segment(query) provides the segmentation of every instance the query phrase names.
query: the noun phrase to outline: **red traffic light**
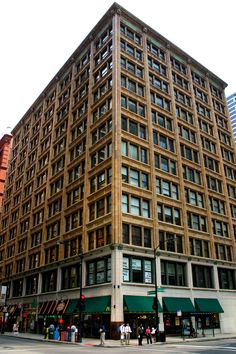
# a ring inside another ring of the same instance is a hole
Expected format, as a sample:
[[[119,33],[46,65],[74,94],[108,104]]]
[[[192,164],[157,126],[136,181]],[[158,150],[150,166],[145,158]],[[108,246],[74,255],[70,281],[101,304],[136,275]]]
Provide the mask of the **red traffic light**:
[[[85,299],[85,295],[83,293],[80,298],[81,301],[83,302]]]

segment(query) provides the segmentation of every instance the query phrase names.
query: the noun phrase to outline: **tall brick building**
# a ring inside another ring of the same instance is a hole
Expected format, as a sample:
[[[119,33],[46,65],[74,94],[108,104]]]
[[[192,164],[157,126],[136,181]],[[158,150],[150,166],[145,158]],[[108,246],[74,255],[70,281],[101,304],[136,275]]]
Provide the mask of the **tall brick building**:
[[[6,174],[8,165],[9,155],[10,157],[11,148],[12,136],[9,134],[4,134],[2,138],[0,140],[0,214],[1,212],[2,201],[3,195],[5,182],[6,178]]]
[[[177,334],[192,324],[207,331],[214,325],[215,331],[232,332],[236,331],[236,282],[235,278],[236,260],[235,248],[236,226],[236,183],[235,150],[224,91],[226,84],[198,62],[137,18],[115,3],[93,29],[39,96],[13,130],[13,146],[5,194],[0,243],[0,264],[2,283],[8,285],[8,326],[18,318],[23,330],[27,330],[32,322],[39,331],[51,322],[77,323],[78,317],[78,302],[81,282],[86,299],[83,314],[84,335],[96,335],[100,321],[106,324],[109,336],[114,337],[118,324],[128,320],[134,332],[139,323],[155,325],[156,314],[153,308],[153,297],[146,293],[155,289],[155,270],[157,274],[157,286],[165,290],[158,293],[159,309],[159,328],[169,334]]]

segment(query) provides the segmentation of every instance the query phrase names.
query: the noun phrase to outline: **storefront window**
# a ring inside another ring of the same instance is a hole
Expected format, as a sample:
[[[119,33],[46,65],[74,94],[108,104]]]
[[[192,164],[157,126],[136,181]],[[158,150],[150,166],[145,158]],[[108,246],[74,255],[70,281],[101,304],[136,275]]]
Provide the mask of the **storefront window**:
[[[144,283],[148,283],[148,284],[153,282],[152,275],[152,260],[148,259],[139,258],[130,256],[130,257],[126,256],[128,257],[123,257],[123,281],[127,282]]]

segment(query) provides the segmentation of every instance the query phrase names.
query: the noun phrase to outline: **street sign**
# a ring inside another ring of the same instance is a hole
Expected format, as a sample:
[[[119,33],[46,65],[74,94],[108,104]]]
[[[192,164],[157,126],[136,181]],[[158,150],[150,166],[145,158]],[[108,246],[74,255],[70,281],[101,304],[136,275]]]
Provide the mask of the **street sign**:
[[[150,295],[155,295],[156,293],[156,291],[148,291],[147,294]],[[164,292],[165,291],[164,288],[157,288],[157,292]]]

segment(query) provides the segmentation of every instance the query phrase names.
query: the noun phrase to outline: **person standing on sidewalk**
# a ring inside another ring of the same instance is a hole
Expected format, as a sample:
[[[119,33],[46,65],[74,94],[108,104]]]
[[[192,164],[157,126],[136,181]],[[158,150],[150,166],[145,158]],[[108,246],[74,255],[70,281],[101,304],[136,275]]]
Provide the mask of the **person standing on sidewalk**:
[[[132,331],[131,332],[131,328],[128,322],[125,327],[125,342],[128,346],[130,343],[130,334]]]
[[[122,346],[125,342],[125,324],[121,324],[119,328],[120,334],[120,342]]]
[[[142,324],[140,324],[140,325],[137,329],[138,341],[138,345],[142,345],[143,336],[144,332],[144,328]]]
[[[148,326],[146,329],[145,334],[146,332],[147,344],[150,344],[148,343],[152,344],[152,340],[150,327]]]
[[[100,336],[100,345],[103,346],[105,345],[105,326],[103,325],[101,325],[99,330]]]

